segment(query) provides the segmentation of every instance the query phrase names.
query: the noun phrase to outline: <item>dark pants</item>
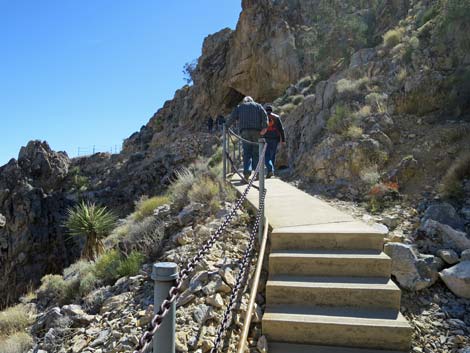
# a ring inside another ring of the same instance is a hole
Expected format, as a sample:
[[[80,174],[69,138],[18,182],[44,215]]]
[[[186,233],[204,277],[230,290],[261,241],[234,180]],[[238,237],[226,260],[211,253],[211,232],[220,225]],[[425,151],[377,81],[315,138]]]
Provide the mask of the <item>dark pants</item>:
[[[259,159],[259,149],[258,145],[249,144],[244,142],[242,143],[243,150],[243,164],[244,174],[250,174],[250,171],[256,169]],[[249,141],[258,142],[259,136],[259,131],[255,130],[243,130],[241,133],[241,137]],[[250,168],[251,165],[251,170]]]
[[[267,148],[265,158],[265,164],[268,171],[269,172],[274,172],[277,149],[279,141],[276,139],[266,139],[267,144]]]

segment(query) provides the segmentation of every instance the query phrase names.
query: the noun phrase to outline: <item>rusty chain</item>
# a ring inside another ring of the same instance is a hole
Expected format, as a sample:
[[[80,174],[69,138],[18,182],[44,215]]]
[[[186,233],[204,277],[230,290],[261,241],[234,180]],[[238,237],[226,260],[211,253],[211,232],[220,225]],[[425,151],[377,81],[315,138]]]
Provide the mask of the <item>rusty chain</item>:
[[[162,303],[158,311],[150,322],[149,327],[140,338],[137,346],[133,353],[146,353],[151,344],[153,337],[160,327],[165,317],[171,309],[172,305],[179,297],[181,288],[184,282],[194,270],[197,265],[209,251],[222,234],[235,215],[236,211],[241,207],[247,196],[249,191],[253,185],[256,178],[263,163],[264,159],[261,157],[252,177],[243,193],[214,234],[209,238],[198,252],[186,265],[183,269],[179,271],[179,275],[174,286],[172,286],[167,297]],[[264,156],[267,146],[266,144],[261,155]]]
[[[264,189],[259,208],[250,236],[249,243],[240,262],[239,271],[236,281],[231,293],[229,303],[224,313],[223,319],[216,336],[213,347],[209,353],[217,353],[225,333],[230,326],[232,320],[231,315],[236,303],[236,300],[239,295],[243,285],[246,283],[242,282],[246,275],[248,269],[249,270],[255,243],[258,232],[258,228],[263,214],[265,197],[266,195],[266,189]]]

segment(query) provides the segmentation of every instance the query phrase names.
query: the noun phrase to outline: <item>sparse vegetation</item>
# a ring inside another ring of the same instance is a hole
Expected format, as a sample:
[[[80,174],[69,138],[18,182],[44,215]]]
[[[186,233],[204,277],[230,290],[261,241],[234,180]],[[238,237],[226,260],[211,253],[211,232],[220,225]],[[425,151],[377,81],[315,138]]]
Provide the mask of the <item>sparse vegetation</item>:
[[[144,197],[139,200],[136,206],[136,210],[133,214],[133,216],[136,221],[140,221],[147,217],[152,215],[154,210],[159,207],[170,202],[169,196],[153,196],[155,197],[148,198]]]
[[[386,32],[383,37],[384,45],[388,48],[392,48],[399,44],[404,34],[403,29],[399,28],[395,28]]]
[[[470,180],[470,151],[467,151],[455,160],[443,178],[439,190],[442,196],[448,198],[460,199],[463,195],[463,182],[465,179]]]
[[[0,345],[2,353],[21,353],[28,352],[32,348],[33,344],[33,338],[28,334],[24,332],[19,332],[5,338],[5,339],[0,338]]]
[[[337,105],[334,112],[327,122],[327,129],[328,131],[340,134],[344,132],[348,127],[350,123],[348,118],[351,116],[351,111],[347,106],[343,105]]]
[[[357,126],[352,125],[348,127],[344,134],[347,137],[354,140],[359,138],[361,137],[363,133],[363,129]]]
[[[194,74],[197,68],[197,60],[194,60],[190,62],[184,64],[183,69],[183,78],[189,86],[193,81],[194,77]]]
[[[343,79],[339,80],[336,84],[336,88],[339,94],[343,96],[351,97],[352,98],[357,96],[361,93],[360,92],[369,81],[369,77],[362,77],[361,79],[355,80]]]
[[[305,97],[301,94],[300,95],[296,95],[291,97],[291,100],[293,104],[297,105],[301,104],[304,100]]]
[[[414,114],[420,116],[424,115],[442,108],[446,98],[445,94],[441,93],[431,93],[426,90],[418,90],[405,95],[398,97],[395,101],[396,108],[396,112],[400,114]]]
[[[145,258],[141,253],[134,251],[126,258],[115,248],[104,253],[97,260],[94,269],[94,273],[96,277],[104,282],[109,284],[121,277],[128,276],[132,276],[137,274]]]
[[[68,228],[70,234],[74,236],[86,236],[86,242],[82,252],[82,258],[89,260],[93,260],[102,253],[104,250],[102,239],[108,235],[115,226],[116,218],[112,212],[108,211],[106,207],[100,207],[93,203],[85,203],[83,201],[75,207],[67,209],[67,220],[64,225]]]
[[[0,313],[0,336],[7,336],[12,334],[23,330],[32,323],[34,317],[31,309],[22,304],[17,305],[6,309]]]
[[[208,206],[212,212],[216,211],[220,206],[220,201],[219,194],[221,190],[221,186],[216,182],[212,179],[206,176],[201,177],[197,183],[193,184],[191,188],[188,193],[188,197],[190,202],[194,202],[201,203]]]
[[[73,284],[72,281],[65,281],[62,275],[56,275],[50,274],[44,276],[41,280],[41,285],[38,291],[38,299],[53,303],[64,304],[70,299],[69,295],[73,292],[70,289]]]
[[[281,112],[285,114],[288,114],[293,111],[296,107],[293,103],[288,103],[280,107]]]

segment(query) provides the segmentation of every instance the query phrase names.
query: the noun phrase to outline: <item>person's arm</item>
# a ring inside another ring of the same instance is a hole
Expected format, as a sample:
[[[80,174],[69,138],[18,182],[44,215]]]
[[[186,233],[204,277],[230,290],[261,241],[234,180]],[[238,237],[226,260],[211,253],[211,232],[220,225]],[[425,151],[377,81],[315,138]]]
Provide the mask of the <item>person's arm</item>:
[[[238,109],[238,105],[232,112],[230,116],[225,122],[225,126],[228,128],[236,121],[239,119]]]
[[[286,142],[285,136],[285,132],[283,126],[283,124],[280,116],[278,116],[277,121],[277,128],[281,135],[281,142],[285,144]]]
[[[260,122],[261,128],[260,135],[264,135],[267,131],[268,123],[268,119],[267,114],[264,108],[260,105],[259,104],[260,114]]]

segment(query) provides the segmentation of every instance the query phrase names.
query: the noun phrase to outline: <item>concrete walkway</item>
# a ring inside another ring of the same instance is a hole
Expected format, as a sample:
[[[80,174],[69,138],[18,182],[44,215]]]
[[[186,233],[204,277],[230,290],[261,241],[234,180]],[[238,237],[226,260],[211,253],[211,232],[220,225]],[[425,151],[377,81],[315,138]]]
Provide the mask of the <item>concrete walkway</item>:
[[[263,334],[268,338],[270,353],[323,352],[355,352],[359,353],[376,352],[408,352],[411,340],[411,328],[400,312],[400,290],[390,278],[391,259],[382,252],[385,234],[361,222],[287,183],[275,178],[266,180],[266,213],[272,229],[270,236],[269,277],[266,287],[266,307],[262,323]],[[247,199],[253,206],[258,207],[259,190],[251,189]],[[231,182],[240,193],[246,188],[235,177]]]

